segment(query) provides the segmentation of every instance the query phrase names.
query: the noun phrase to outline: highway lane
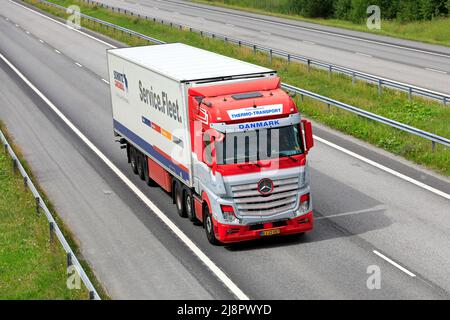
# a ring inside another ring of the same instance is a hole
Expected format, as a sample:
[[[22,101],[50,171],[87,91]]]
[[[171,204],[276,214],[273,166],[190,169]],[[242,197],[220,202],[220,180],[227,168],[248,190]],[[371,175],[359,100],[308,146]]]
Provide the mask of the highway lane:
[[[137,200],[126,186],[120,184],[114,174],[108,169],[104,167],[98,157],[88,151],[86,146],[69,132],[58,120],[54,113],[37,97],[33,94],[2,64],[0,70],[0,81],[2,85],[0,92],[0,117],[7,125],[32,168],[39,182],[54,203],[59,215],[70,228],[79,244],[84,258],[95,266],[95,273],[111,297],[117,299],[183,299],[188,296],[197,299],[224,299],[233,297],[214,277],[206,272],[204,266],[183,247],[175,236],[161,227],[157,218],[147,215],[147,207]],[[64,83],[57,79],[64,75],[43,73],[41,79],[47,83],[58,83],[58,88],[64,90]],[[106,105],[108,98],[97,96],[96,100],[85,95],[82,100],[75,101],[88,106],[94,104]],[[88,90],[104,89],[102,83],[92,82]],[[30,56],[30,62],[38,66],[38,59]],[[8,36],[14,36],[14,32],[8,32]],[[5,39],[2,33],[1,40]]]
[[[448,270],[449,260],[448,253],[434,248],[446,248],[449,241],[449,221],[445,214],[448,207],[448,201],[382,172],[323,144],[319,144],[311,156],[312,174],[316,208],[319,219],[314,232],[304,238],[276,239],[262,243],[252,243],[230,247],[212,247],[207,244],[202,230],[177,217],[169,198],[158,188],[148,189],[130,173],[123,154],[111,141],[110,107],[105,99],[108,95],[108,89],[95,72],[76,66],[74,62],[89,58],[97,66],[106,65],[105,59],[95,60],[97,53],[82,48],[95,48],[92,40],[25,11],[6,7],[0,12],[33,33],[41,27],[60,28],[61,35],[53,32],[45,34],[43,44],[13,23],[1,22],[2,41],[0,48],[27,76],[34,83],[124,172],[187,234],[252,298],[414,298],[447,297],[449,288]],[[382,268],[383,281],[381,290],[369,291],[365,285],[367,277],[366,268],[374,263]],[[412,278],[373,254],[373,250],[381,251],[418,275]],[[76,44],[75,50],[59,54],[45,43],[53,43],[56,37],[62,37],[68,42]],[[141,218],[145,225],[159,226],[146,222],[153,215],[149,213]],[[420,212],[434,212],[426,220]],[[129,254],[136,254],[136,248],[132,248]],[[50,76],[60,74],[56,80]],[[416,239],[428,239],[424,243]],[[36,57],[46,57],[39,61]]]
[[[99,0],[99,2],[128,10],[139,14],[166,20],[221,34],[316,59],[386,78],[446,93],[450,94],[450,48],[381,36],[368,34],[296,21],[242,12],[235,10],[214,7],[201,4],[193,4],[188,1],[128,0]]]

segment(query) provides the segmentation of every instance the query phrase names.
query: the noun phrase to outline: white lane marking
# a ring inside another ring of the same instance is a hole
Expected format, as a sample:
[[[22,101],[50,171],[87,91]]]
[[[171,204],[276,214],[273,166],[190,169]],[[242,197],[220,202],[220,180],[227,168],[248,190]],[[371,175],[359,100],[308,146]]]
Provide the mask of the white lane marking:
[[[55,52],[59,54],[61,54],[61,52],[59,50],[55,49],[54,50]]]
[[[82,66],[80,63],[76,62],[75,61],[75,65],[76,65],[81,68]]]
[[[391,174],[399,178],[409,182],[419,187],[429,191],[447,199],[450,200],[450,195],[444,192],[434,188],[414,179],[400,173],[394,170],[384,166],[376,162],[359,155],[351,151],[346,149],[326,140],[316,136],[313,137],[317,140],[329,146],[347,154],[364,162]],[[116,47],[92,36],[76,29],[70,28],[71,29],[94,40],[98,41],[112,48],[116,48]],[[67,27],[66,25],[58,21],[41,14],[28,8],[18,4],[11,0],[9,1],[20,6],[45,18],[53,21],[59,24]]]
[[[271,33],[266,31],[260,31],[261,33],[267,35],[271,35]]]
[[[38,12],[16,2],[11,0],[8,0],[9,2],[21,7],[27,10],[44,18],[52,21],[69,29],[84,35],[96,41],[106,45],[112,48],[116,48],[114,46],[106,42],[99,39],[79,30],[69,26],[61,22]]]
[[[399,45],[396,45],[378,41],[360,38],[353,36],[349,36],[341,34],[325,31],[304,27],[296,25],[290,24],[252,17],[246,15],[227,12],[220,10],[208,8],[203,8],[196,6],[186,4],[178,3],[177,1],[177,5],[185,6],[192,8],[200,8],[201,10],[208,11],[219,12],[222,14],[231,15],[250,20],[254,20],[276,25],[280,25],[286,27],[305,30],[322,34],[330,35],[334,37],[338,37],[355,40],[363,42],[376,44],[378,45],[396,48],[416,52],[437,56],[448,58],[450,58],[450,54],[444,54],[432,52],[424,50],[411,48]]]
[[[426,190],[436,194],[446,199],[450,200],[450,195],[440,190],[434,188],[414,179],[396,171],[378,163],[355,153],[349,150],[339,146],[331,142],[314,135],[314,139],[355,158],[386,172]]]
[[[110,82],[102,78],[101,80],[104,82],[109,85],[110,83]]]
[[[307,44],[314,45],[315,45],[315,43],[310,41],[304,40],[302,42]]]
[[[378,205],[371,208],[354,211],[341,213],[331,215],[316,217],[315,216],[314,220],[320,220],[333,218],[346,216],[353,215],[361,214],[366,213],[371,213],[375,211],[385,210],[387,207],[384,205]]]
[[[367,54],[359,52],[355,52],[356,55],[365,56],[363,57],[368,57],[372,58],[372,55]]]
[[[44,41],[40,39],[39,38],[39,42],[44,43]]]
[[[249,297],[222,271],[193,241],[154,204],[132,181],[128,179],[126,175],[115,166],[83,133],[38,89],[8,60],[0,53],[0,57],[26,84],[51,108],[72,131],[95,153],[134,193],[137,197],[141,199],[162,222],[186,245],[233,294],[240,300],[249,300]]]
[[[230,27],[235,27],[235,25],[228,23],[225,24]]]
[[[382,254],[376,250],[373,250],[373,254],[374,253],[383,259],[399,269],[405,273],[412,277],[416,277],[416,275],[405,268],[389,258]]]
[[[449,74],[445,71],[443,71],[431,68],[425,68],[426,70],[442,74]]]

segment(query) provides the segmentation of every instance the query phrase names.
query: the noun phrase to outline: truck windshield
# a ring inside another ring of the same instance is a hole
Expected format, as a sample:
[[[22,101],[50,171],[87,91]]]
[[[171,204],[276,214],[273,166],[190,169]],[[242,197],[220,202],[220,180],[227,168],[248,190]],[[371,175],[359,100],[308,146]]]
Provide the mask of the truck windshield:
[[[234,133],[229,133],[225,134],[223,140],[215,142],[217,162],[217,164],[233,164],[258,161],[259,160],[266,160],[284,157],[290,157],[296,155],[302,154],[304,151],[302,140],[299,133],[300,128],[299,124],[289,126],[266,129],[261,129],[250,131]]]

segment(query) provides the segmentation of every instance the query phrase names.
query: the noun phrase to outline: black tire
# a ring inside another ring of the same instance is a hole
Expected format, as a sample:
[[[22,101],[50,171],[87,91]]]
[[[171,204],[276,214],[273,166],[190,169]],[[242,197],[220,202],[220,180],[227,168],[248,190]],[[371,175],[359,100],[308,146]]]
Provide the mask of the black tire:
[[[180,217],[186,217],[186,213],[184,199],[184,192],[183,188],[179,182],[175,182],[174,189],[174,201],[176,205],[177,211]]]
[[[214,229],[213,225],[212,216],[207,205],[205,205],[203,210],[204,222],[204,227],[207,238],[209,242],[213,245],[218,245],[221,243],[220,242],[216,237],[214,233]]]
[[[132,170],[134,174],[138,174],[137,159],[136,160],[137,156],[136,149],[132,146],[130,146],[130,162]]]
[[[137,162],[138,176],[139,176],[141,180],[145,180],[145,175],[144,158],[145,157],[140,151],[136,151],[137,155],[136,156]]]
[[[195,214],[194,201],[192,194],[190,191],[186,190],[184,193],[184,199],[186,215],[189,220],[194,223],[198,222],[198,220]]]

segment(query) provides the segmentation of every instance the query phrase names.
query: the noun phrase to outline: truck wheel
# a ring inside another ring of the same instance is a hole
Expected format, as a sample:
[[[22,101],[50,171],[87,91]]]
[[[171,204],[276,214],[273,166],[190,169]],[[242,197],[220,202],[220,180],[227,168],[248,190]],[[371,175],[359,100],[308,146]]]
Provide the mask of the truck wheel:
[[[145,157],[140,151],[136,151],[137,154],[136,157],[137,160],[136,163],[138,171],[138,176],[142,179],[140,180],[145,180],[145,176],[144,161],[144,157]]]
[[[177,210],[178,213],[180,217],[186,217],[186,213],[184,199],[183,195],[184,191],[182,187],[179,182],[175,182],[174,191],[174,198]]]
[[[138,172],[136,157],[136,149],[132,146],[130,146],[130,162],[132,170],[134,174],[137,174]]]
[[[214,228],[213,223],[212,216],[207,205],[204,208],[204,215],[203,213],[204,219],[204,226],[207,238],[209,242],[213,245],[219,245],[220,243],[217,239],[214,233]]]
[[[192,195],[190,191],[185,191],[184,195],[185,207],[186,214],[189,220],[194,223],[198,221],[195,214],[194,203]]]

